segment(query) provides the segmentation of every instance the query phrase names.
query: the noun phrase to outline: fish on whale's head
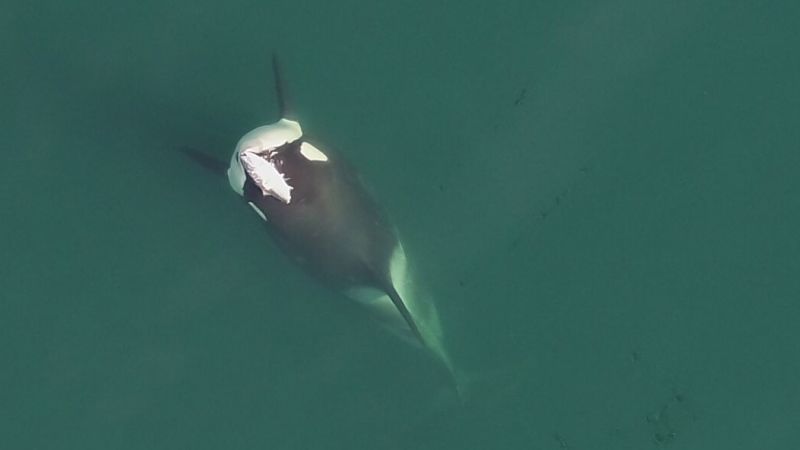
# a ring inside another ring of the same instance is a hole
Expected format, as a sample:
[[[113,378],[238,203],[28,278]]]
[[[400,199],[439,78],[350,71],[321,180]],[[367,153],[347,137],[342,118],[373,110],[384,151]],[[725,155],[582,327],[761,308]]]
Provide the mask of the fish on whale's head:
[[[303,134],[299,122],[283,118],[274,123],[255,128],[243,136],[239,141],[233,153],[227,173],[230,185],[239,195],[244,195],[244,187],[248,174],[265,196],[272,196],[286,204],[290,204],[292,187],[289,180],[281,170],[280,160],[276,156],[290,144],[302,139]]]

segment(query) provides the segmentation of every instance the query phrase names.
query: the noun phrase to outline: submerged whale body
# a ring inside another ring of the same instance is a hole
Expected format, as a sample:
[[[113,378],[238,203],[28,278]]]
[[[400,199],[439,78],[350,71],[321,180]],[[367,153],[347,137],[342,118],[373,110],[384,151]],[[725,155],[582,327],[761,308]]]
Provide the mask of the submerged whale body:
[[[231,157],[227,175],[231,186],[265,222],[270,233],[281,248],[320,280],[358,300],[370,309],[395,332],[408,337],[431,351],[457,380],[455,369],[443,345],[439,320],[433,303],[414,292],[415,286],[409,278],[405,253],[395,229],[374,199],[365,190],[353,168],[339,155],[322,145],[308,141],[300,124],[286,106],[280,68],[274,56],[273,65],[280,117],[276,122],[253,129],[240,139]]]

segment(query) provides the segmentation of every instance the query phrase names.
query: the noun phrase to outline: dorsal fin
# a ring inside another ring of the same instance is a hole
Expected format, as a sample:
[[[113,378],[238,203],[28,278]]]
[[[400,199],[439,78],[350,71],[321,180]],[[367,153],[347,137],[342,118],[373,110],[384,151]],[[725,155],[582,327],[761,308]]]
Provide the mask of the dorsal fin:
[[[276,94],[280,118],[284,118],[293,119],[291,111],[287,103],[285,88],[283,80],[283,75],[277,54],[273,53],[272,56],[272,64]]]
[[[393,285],[389,284],[388,288],[386,289],[388,297],[389,297],[405,321],[413,335],[418,339],[420,344],[427,347],[428,345],[421,333],[415,320],[407,308],[404,302]]]

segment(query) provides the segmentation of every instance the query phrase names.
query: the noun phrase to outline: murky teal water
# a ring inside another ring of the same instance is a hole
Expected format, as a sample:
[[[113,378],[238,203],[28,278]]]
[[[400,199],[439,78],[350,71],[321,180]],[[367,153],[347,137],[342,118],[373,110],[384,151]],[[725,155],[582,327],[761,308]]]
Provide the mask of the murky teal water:
[[[800,206],[798,7],[792,2],[675,4],[623,0],[607,2],[314,3],[47,2],[7,5],[0,10],[0,120],[0,199],[4,209],[0,226],[0,447],[12,449],[330,449],[647,449],[784,449],[799,446],[795,420],[800,415],[799,246]],[[475,379],[468,402],[454,406],[442,392],[441,374],[426,357],[363,318],[342,297],[313,283],[273,247],[257,218],[226,185],[177,151],[188,145],[227,158],[241,133],[276,118],[268,55],[275,49],[282,55],[293,100],[309,132],[336,147],[356,165],[399,227],[413,263],[436,298],[454,358]]]

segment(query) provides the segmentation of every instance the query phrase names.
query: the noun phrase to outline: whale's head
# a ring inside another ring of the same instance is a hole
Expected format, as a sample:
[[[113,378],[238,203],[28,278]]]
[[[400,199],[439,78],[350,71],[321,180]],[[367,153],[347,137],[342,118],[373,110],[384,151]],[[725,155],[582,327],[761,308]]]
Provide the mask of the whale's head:
[[[239,141],[233,153],[227,173],[230,185],[239,195],[243,195],[245,182],[248,176],[252,179],[261,190],[264,195],[270,195],[287,204],[291,202],[291,192],[292,188],[273,157],[283,148],[290,144],[302,139],[302,130],[298,122],[286,119],[282,119],[277,122],[256,128],[244,135]]]

